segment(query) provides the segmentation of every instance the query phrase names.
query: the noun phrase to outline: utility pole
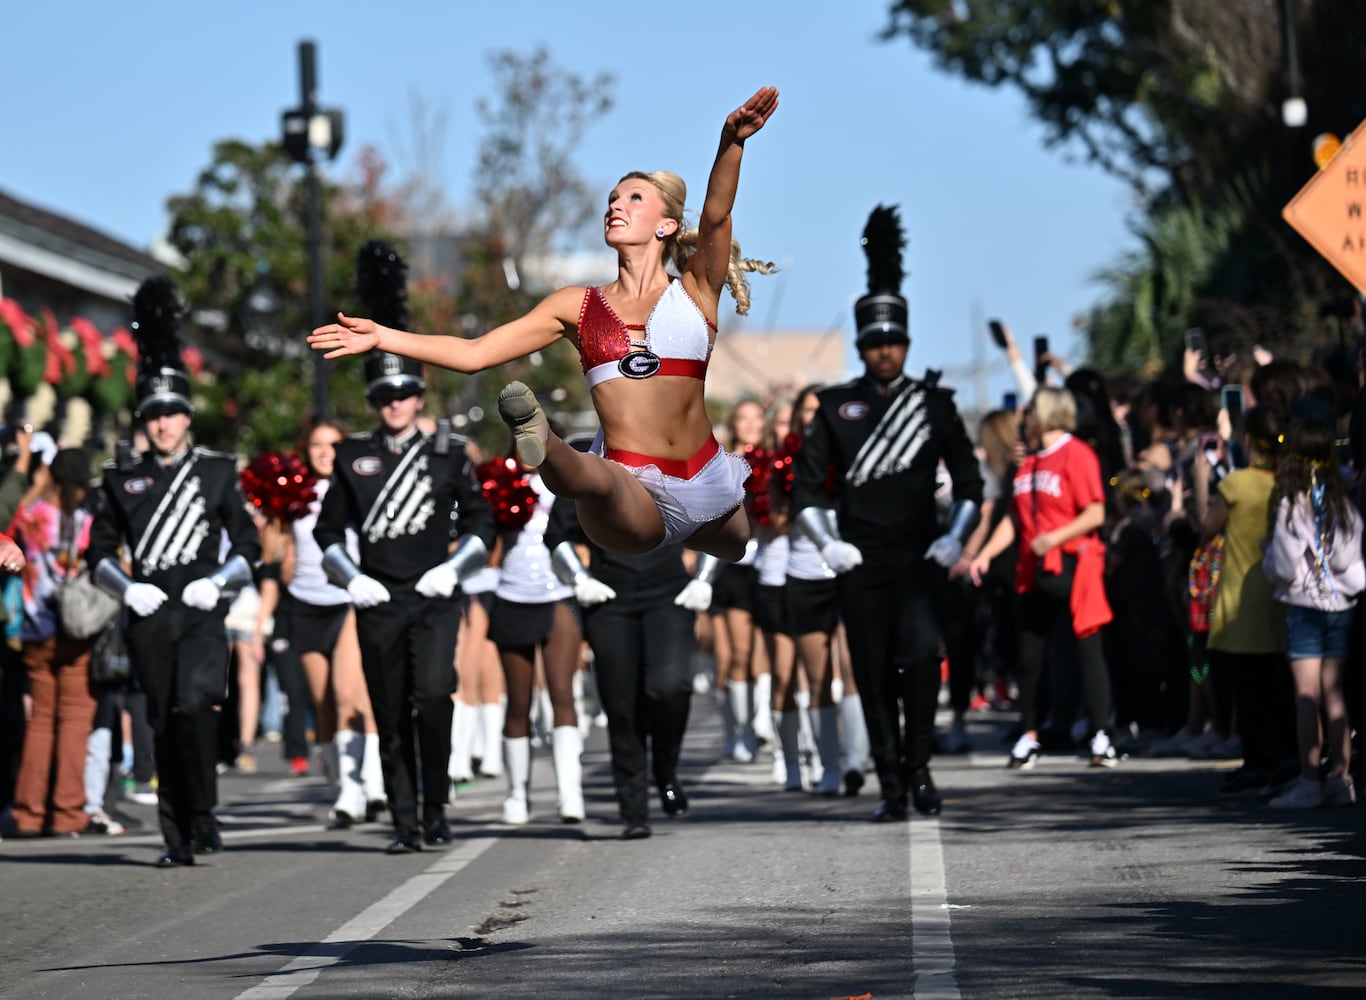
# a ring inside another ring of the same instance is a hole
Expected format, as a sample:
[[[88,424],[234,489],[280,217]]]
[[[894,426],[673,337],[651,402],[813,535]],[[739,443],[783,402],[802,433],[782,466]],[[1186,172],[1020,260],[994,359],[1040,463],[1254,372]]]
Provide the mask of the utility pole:
[[[302,41],[298,47],[300,90],[300,106],[283,113],[284,146],[292,159],[305,165],[308,278],[308,322],[313,329],[325,321],[322,250],[322,211],[318,159],[333,159],[343,142],[343,116],[340,110],[322,110],[317,103],[316,47],[312,41]],[[327,366],[321,352],[312,352],[314,360],[315,417],[320,419],[331,415],[327,386]]]

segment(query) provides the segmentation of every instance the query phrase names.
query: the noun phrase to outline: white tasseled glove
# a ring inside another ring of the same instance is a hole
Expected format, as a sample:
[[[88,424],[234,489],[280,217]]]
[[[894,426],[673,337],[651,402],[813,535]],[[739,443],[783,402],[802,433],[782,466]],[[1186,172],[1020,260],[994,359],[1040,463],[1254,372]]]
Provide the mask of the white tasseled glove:
[[[416,585],[417,592],[425,597],[434,598],[450,598],[454,592],[457,582],[457,573],[454,567],[446,563],[442,563],[426,571]]]
[[[821,550],[822,557],[831,570],[837,574],[844,573],[860,565],[863,561],[862,553],[857,547],[850,543],[839,540],[835,540],[827,543]]]
[[[391,596],[386,587],[377,580],[364,574],[360,574],[351,579],[346,588],[357,608],[370,608],[389,601]]]
[[[215,609],[221,595],[221,591],[211,579],[206,577],[193,580],[182,589],[181,600],[186,606],[206,611]]]
[[[695,612],[706,612],[710,607],[712,602],[713,590],[712,584],[700,580],[692,579],[675,598],[674,604]]]
[[[612,600],[617,596],[615,590],[601,581],[586,574],[575,582],[574,591],[577,602],[584,607],[592,606]]]
[[[124,604],[135,614],[141,617],[145,617],[155,612],[167,599],[167,594],[160,588],[154,585],[146,583],[130,583],[124,591],[123,596]]]
[[[925,558],[930,560],[945,568],[951,568],[961,558],[963,547],[960,541],[951,534],[946,534],[941,536],[930,545],[925,554]]]

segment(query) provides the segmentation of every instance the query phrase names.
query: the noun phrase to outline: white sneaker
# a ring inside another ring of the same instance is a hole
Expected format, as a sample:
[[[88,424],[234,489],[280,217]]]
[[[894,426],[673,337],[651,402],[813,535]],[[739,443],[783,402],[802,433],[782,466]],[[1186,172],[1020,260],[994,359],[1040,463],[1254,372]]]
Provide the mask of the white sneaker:
[[[1103,731],[1097,731],[1091,741],[1091,767],[1114,767],[1118,762],[1118,758],[1113,746],[1107,734]]]
[[[1008,765],[1012,770],[1030,770],[1034,768],[1037,762],[1040,746],[1038,742],[1026,735],[1022,735],[1011,750]]]
[[[1325,799],[1323,786],[1317,781],[1300,776],[1286,790],[1269,802],[1269,807],[1277,809],[1299,809],[1316,808],[1324,805]]]
[[[503,823],[510,825],[525,825],[529,823],[529,805],[525,799],[510,798],[505,799],[503,806]]]

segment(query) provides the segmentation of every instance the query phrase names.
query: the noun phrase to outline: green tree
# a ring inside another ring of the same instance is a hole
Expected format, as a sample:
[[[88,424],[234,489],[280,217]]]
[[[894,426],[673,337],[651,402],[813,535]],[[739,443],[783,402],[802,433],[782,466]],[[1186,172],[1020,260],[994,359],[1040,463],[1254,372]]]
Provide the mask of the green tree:
[[[490,58],[496,94],[478,105],[485,124],[473,187],[482,213],[462,222],[445,200],[432,151],[439,146],[440,115],[429,121],[424,107],[414,106],[415,163],[409,177],[394,182],[387,160],[372,148],[360,150],[351,177],[322,180],[324,298],[330,309],[354,310],[354,252],[369,238],[392,240],[410,263],[410,301],[415,329],[430,333],[476,336],[525,312],[536,299],[518,280],[526,258],[571,242],[592,210],[572,155],[586,128],[610,107],[610,77],[586,81],[555,65],[544,48],[525,58],[506,51]],[[279,145],[221,141],[190,192],[170,198],[171,243],[185,261],[176,277],[194,312],[211,374],[196,387],[201,401],[195,430],[201,442],[249,454],[295,446],[311,415],[313,359],[303,339],[308,328],[306,239],[302,176]],[[506,448],[506,431],[496,417],[496,394],[508,379],[525,377],[546,396],[551,408],[573,413],[590,407],[571,345],[561,344],[501,371],[471,378],[433,369],[428,374],[427,414],[454,417],[457,426],[496,451]],[[360,358],[328,363],[329,397],[339,417],[356,427],[371,424],[373,415],[364,401]],[[243,306],[250,289],[263,274],[279,289],[285,304],[273,337],[249,336]],[[460,262],[451,273],[425,264],[411,249],[439,238],[460,244]]]
[[[1281,208],[1312,174],[1310,137],[1323,130],[1345,135],[1366,113],[1360,90],[1346,85],[1366,54],[1366,24],[1352,6],[1323,0],[1293,0],[1289,4],[1244,0],[898,0],[890,4],[884,39],[905,38],[930,53],[938,67],[972,81],[1015,89],[1024,96],[1030,114],[1044,125],[1046,144],[1082,154],[1132,185],[1146,249],[1109,267],[1111,306],[1096,311],[1108,324],[1096,354],[1113,358],[1115,344],[1147,338],[1142,326],[1121,337],[1112,327],[1135,301],[1133,282],[1150,285],[1163,325],[1171,318],[1173,284],[1205,283],[1181,293],[1193,302],[1222,303],[1215,312],[1240,315],[1234,326],[1256,325],[1261,343],[1298,354],[1318,340],[1316,302],[1347,289],[1342,278],[1279,219]],[[1289,130],[1280,121],[1280,104],[1287,91],[1284,12],[1293,15],[1309,110],[1308,126]],[[1199,245],[1202,278],[1172,275],[1170,262]],[[1229,192],[1237,192],[1243,211],[1239,228],[1229,232]],[[1192,224],[1214,227],[1202,236],[1190,232]],[[1176,238],[1186,249],[1174,255],[1167,244]],[[1203,252],[1218,247],[1218,260],[1204,260]],[[1150,274],[1135,274],[1146,259]],[[1158,337],[1159,352],[1171,335]]]

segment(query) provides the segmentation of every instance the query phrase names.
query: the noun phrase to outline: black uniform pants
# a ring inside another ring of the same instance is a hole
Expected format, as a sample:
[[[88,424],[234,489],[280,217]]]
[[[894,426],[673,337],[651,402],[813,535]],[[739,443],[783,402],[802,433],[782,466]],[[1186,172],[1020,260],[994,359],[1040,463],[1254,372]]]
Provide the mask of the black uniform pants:
[[[837,577],[842,614],[849,641],[851,664],[861,694],[873,758],[884,798],[904,800],[912,771],[927,765],[932,755],[934,718],[940,681],[942,596],[946,586],[946,571],[923,558],[919,547],[881,545],[872,539],[854,542],[864,554],[863,564]]]
[[[608,722],[613,777],[621,815],[625,822],[644,822],[648,817],[648,788],[651,769],[657,785],[675,782],[680,751],[689,716],[692,692],[691,659],[695,614],[677,606],[666,596],[663,603],[640,604],[618,599],[585,610],[585,636],[593,651],[597,687]],[[647,740],[652,766],[647,768]]]
[[[217,805],[216,745],[220,706],[226,698],[228,650],[224,626],[226,607],[202,612],[169,599],[156,613],[145,617],[131,616],[127,629],[130,657],[146,699],[147,717],[151,726],[158,781],[158,813],[162,835],[168,847],[175,848],[213,829],[212,809]]]
[[[447,769],[453,708],[451,697],[457,686],[454,657],[465,598],[434,599],[400,591],[384,604],[356,611],[363,670],[379,736],[381,761],[390,810],[400,837],[421,831],[417,798],[421,793],[423,824],[439,820],[448,797]]]

